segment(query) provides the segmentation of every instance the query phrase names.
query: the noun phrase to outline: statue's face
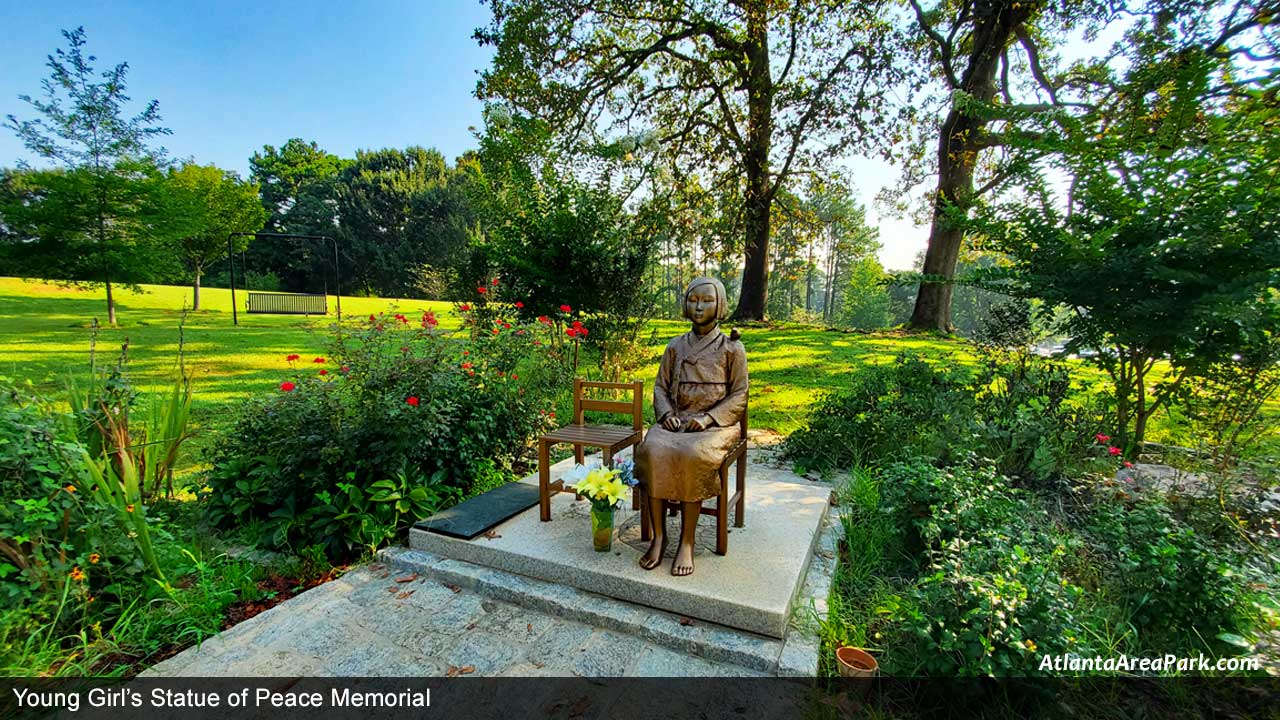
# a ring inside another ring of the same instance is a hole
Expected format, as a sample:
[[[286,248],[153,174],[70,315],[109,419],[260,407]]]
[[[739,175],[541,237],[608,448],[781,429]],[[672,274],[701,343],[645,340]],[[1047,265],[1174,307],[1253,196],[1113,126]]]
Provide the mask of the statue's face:
[[[696,327],[707,327],[715,323],[718,309],[717,294],[714,285],[704,284],[695,288],[685,299],[687,315]]]

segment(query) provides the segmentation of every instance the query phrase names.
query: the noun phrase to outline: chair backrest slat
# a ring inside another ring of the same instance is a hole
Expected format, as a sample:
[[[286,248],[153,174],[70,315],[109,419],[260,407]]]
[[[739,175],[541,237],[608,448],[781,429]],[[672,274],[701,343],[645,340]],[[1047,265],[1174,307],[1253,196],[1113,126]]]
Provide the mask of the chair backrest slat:
[[[590,411],[625,414],[630,414],[633,409],[633,404],[629,402],[601,400],[585,398],[582,401],[582,409],[585,411]]]
[[[632,415],[633,430],[639,431],[643,429],[643,403],[644,383],[640,381],[625,383],[615,383],[596,381],[586,381],[580,378],[574,378],[574,424],[584,424],[584,413],[588,411]],[[583,397],[584,390],[590,389],[629,390],[632,394],[632,401],[602,400]]]

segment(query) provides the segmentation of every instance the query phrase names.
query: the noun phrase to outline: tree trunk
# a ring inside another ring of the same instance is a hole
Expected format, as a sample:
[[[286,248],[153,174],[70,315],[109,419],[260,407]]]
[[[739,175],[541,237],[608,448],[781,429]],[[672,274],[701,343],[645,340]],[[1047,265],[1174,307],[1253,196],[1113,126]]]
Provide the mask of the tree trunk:
[[[200,308],[201,271],[197,269],[194,274],[193,291],[193,303],[192,310],[197,312]]]
[[[954,105],[941,129],[937,150],[939,175],[930,234],[922,273],[944,277],[946,282],[922,282],[909,325],[912,329],[951,332],[951,308],[954,274],[963,238],[963,230],[945,215],[950,207],[966,213],[972,200],[974,174],[978,153],[983,147],[980,137],[987,123],[984,119],[963,113]],[[980,17],[973,30],[972,47],[958,89],[982,102],[989,102],[996,94],[995,80],[1001,55],[1012,39],[1015,28],[1026,20],[1034,10],[1034,3],[1004,3],[992,14]]]
[[[106,297],[108,317],[108,324],[113,327],[117,325],[116,313],[116,309],[110,275],[109,272],[105,277],[104,281]]]
[[[772,195],[770,185],[769,157],[772,131],[772,82],[769,69],[768,26],[768,8],[764,0],[753,0],[747,6],[747,60],[748,126],[745,155],[746,186],[744,207],[746,236],[744,271],[738,306],[732,315],[734,320],[761,320],[765,318],[768,284],[768,252]]]
[[[815,265],[813,250],[813,242],[812,235],[810,235],[808,250],[808,263],[806,269],[806,279],[805,306],[806,312],[812,312],[813,308],[812,300]]]

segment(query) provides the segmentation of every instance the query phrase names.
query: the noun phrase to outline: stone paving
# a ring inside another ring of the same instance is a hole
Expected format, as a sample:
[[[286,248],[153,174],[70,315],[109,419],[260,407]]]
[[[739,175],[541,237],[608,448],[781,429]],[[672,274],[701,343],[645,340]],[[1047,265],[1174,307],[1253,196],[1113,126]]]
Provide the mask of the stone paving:
[[[405,548],[384,549],[378,560],[291,599],[147,670],[141,677],[199,676],[210,677],[392,676],[397,677],[465,676],[693,677],[813,676],[817,669],[817,620],[825,615],[840,523],[828,516],[822,523],[785,639],[768,637],[683,617],[558,584]]]
[[[823,614],[834,561],[833,551],[838,523],[829,520],[817,549],[788,638],[785,642],[679,617],[557,585],[400,548],[382,551],[384,561],[364,566],[287,601],[145,671],[143,677],[190,676],[223,677],[372,676],[660,676],[803,676],[815,674],[818,646],[813,620]],[[432,573],[417,572],[414,567],[434,567]]]
[[[492,599],[483,594],[382,564],[371,564],[308,591],[146,671],[142,677],[187,676],[392,676],[411,677],[456,675],[495,676],[759,676],[774,674],[726,662],[701,658],[695,644],[682,651],[621,632]]]

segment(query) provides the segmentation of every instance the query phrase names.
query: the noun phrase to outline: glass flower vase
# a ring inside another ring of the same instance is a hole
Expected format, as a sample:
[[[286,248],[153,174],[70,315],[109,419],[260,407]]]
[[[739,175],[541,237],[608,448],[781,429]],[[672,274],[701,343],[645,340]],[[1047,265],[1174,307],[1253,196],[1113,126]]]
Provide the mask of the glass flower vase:
[[[607,552],[611,550],[612,544],[614,521],[614,509],[611,507],[600,509],[593,507],[590,512],[591,518],[594,549],[598,552]]]

